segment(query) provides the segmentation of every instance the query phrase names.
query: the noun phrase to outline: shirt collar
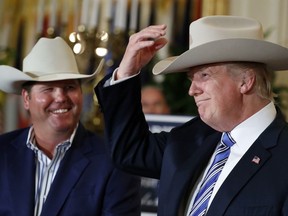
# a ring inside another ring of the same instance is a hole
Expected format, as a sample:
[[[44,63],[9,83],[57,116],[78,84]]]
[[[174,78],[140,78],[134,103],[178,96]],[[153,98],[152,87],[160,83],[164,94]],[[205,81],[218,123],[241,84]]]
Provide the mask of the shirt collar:
[[[33,125],[32,125],[29,130],[27,139],[26,143],[27,147],[34,151],[35,153],[40,150],[39,149],[36,144],[34,128]],[[79,124],[77,124],[74,130],[69,139],[66,140],[60,143],[56,146],[56,149],[61,148],[62,146],[66,148],[66,150],[68,150],[72,144],[73,141]]]
[[[275,119],[277,112],[273,102],[271,102],[259,111],[234,128],[231,132],[231,135],[236,142],[235,146],[238,146],[243,149],[243,151],[248,149],[255,141],[260,135],[272,122]]]

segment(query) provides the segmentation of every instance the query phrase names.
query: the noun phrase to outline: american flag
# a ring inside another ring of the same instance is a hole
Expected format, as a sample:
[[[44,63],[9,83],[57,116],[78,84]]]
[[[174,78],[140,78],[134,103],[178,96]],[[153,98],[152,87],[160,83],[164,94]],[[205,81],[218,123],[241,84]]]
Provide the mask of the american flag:
[[[258,164],[260,163],[260,158],[258,156],[254,156],[252,160],[253,163]]]

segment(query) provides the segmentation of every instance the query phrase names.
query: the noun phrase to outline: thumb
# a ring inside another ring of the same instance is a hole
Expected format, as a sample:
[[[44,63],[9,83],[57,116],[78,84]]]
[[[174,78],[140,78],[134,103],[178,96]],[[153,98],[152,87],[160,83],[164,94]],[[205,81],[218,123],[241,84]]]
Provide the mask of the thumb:
[[[169,41],[165,38],[160,38],[156,40],[154,46],[155,50],[158,50],[165,46],[168,42]]]

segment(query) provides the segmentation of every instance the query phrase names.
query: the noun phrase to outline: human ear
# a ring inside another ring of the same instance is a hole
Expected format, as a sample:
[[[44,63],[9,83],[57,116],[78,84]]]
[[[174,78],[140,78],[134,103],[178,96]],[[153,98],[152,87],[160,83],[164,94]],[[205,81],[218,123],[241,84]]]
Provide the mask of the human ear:
[[[24,109],[29,110],[30,95],[29,94],[27,90],[23,89],[22,90],[21,94],[22,96]]]
[[[251,91],[252,88],[253,90],[253,86],[254,88],[256,77],[255,79],[255,74],[252,70],[248,70],[244,72],[241,82],[240,88],[240,92],[243,94],[247,93],[247,92]]]

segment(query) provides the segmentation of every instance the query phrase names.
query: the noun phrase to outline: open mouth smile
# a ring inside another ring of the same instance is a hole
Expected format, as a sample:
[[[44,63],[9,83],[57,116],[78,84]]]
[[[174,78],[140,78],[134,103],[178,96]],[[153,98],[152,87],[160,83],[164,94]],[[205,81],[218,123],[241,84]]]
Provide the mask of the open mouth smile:
[[[56,109],[58,110],[53,110],[52,113],[55,114],[60,114],[68,112],[68,109]]]

